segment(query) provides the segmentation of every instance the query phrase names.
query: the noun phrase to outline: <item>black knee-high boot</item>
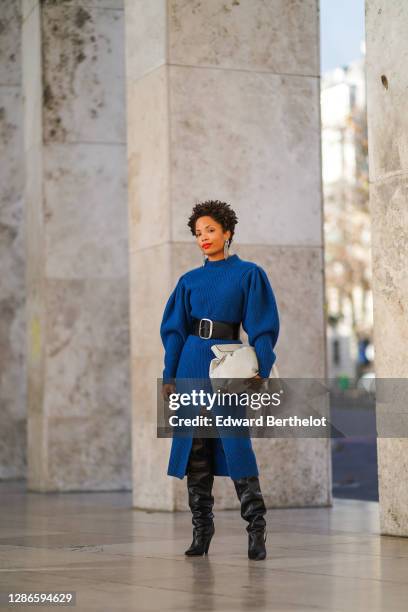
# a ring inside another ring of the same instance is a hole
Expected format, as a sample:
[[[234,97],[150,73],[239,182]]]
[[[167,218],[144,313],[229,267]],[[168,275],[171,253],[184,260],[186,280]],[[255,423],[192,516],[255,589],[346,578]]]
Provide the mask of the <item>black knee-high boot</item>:
[[[209,548],[210,542],[215,530],[213,520],[214,516],[212,510],[214,502],[214,498],[212,494],[212,490],[214,478],[212,467],[210,438],[194,438],[187,469],[187,482],[189,505],[192,513],[193,535],[193,540],[190,548],[185,551],[186,555],[191,556],[207,554]]]
[[[248,522],[246,529],[248,533],[248,558],[256,560],[263,560],[266,556],[266,549],[265,545],[266,539],[266,522],[264,517],[266,513],[266,508],[262,494],[258,477],[254,476],[241,478],[237,480],[233,480],[236,491],[241,504],[241,517]]]

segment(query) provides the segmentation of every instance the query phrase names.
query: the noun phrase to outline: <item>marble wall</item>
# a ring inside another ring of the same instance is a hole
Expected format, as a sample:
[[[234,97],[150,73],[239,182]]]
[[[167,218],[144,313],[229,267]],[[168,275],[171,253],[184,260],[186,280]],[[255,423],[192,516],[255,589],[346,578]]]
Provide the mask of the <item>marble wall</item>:
[[[374,317],[375,366],[377,378],[408,378],[408,320],[407,316],[408,300],[408,221],[407,204],[408,182],[408,132],[407,95],[408,78],[405,68],[407,53],[408,4],[402,0],[391,0],[384,2],[377,0],[366,0],[366,36],[369,164],[370,180],[370,206],[372,230],[373,299]],[[380,533],[394,535],[408,535],[407,507],[408,503],[407,469],[408,442],[407,438],[381,437],[381,429],[377,440],[378,456],[380,515]]]
[[[0,195],[0,479],[21,478],[26,475],[26,372],[25,347],[25,266],[23,189],[24,179],[24,169],[21,162],[23,151],[22,97],[21,90],[21,16],[20,3],[13,0],[3,0],[0,4]]]
[[[326,376],[322,210],[320,143],[320,83],[318,1],[289,2],[282,0],[244,2],[211,0],[204,2],[180,0],[125,1],[129,208],[130,234],[133,407],[133,477],[134,505],[141,508],[186,509],[185,482],[166,476],[170,440],[155,439],[156,378],[161,376],[163,352],[159,335],[160,318],[168,296],[182,272],[201,264],[201,257],[186,223],[195,201],[213,198],[230,202],[239,217],[232,251],[265,267],[274,288],[281,317],[281,333],[276,348],[281,375],[288,377],[322,377]],[[269,506],[327,505],[331,503],[330,441],[325,439],[271,440],[254,440],[265,497]],[[215,492],[218,507],[238,507],[230,479],[216,479]]]
[[[24,145],[26,174],[25,189],[27,267],[26,271],[28,390],[28,488],[42,491],[122,489],[131,487],[129,288],[124,59],[124,5],[117,0],[69,1],[65,2],[25,0],[23,4],[23,42],[22,46],[25,136]]]

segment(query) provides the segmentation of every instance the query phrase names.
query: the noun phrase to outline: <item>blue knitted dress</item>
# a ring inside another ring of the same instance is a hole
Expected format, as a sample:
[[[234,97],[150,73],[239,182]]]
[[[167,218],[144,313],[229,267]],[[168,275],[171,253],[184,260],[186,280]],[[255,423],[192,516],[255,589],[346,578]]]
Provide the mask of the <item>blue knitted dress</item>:
[[[271,285],[263,268],[253,262],[242,260],[236,253],[225,259],[214,261],[206,260],[205,265],[186,272],[179,279],[166,304],[160,328],[160,333],[165,351],[163,377],[163,382],[173,382],[177,379],[209,379],[209,365],[214,356],[210,345],[225,343],[240,343],[243,341],[200,337],[191,333],[193,317],[240,323],[247,334],[249,344],[255,347],[259,365],[259,376],[268,377],[276,357],[274,348],[278,338],[280,325],[277,305]],[[229,476],[234,479],[259,475],[257,464],[250,437],[220,437],[213,439],[214,446],[213,467],[214,475]],[[167,474],[181,479],[185,476],[192,443],[192,437],[173,437]]]

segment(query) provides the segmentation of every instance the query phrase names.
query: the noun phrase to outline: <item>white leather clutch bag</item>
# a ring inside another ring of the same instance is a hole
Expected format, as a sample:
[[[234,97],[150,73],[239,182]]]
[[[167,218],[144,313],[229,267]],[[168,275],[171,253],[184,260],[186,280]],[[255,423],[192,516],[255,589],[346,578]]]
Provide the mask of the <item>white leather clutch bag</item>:
[[[209,370],[209,377],[219,379],[245,379],[255,377],[259,372],[259,366],[257,356],[254,347],[246,343],[238,344],[215,344],[210,347],[216,357],[211,360]],[[270,373],[269,378],[279,378],[279,374],[275,362]]]

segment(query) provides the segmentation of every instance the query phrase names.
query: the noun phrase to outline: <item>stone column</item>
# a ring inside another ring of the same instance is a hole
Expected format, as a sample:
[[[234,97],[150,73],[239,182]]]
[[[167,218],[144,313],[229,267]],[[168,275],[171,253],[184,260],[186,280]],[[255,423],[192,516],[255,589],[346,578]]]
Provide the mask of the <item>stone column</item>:
[[[366,0],[366,38],[368,130],[373,281],[375,364],[376,376],[381,379],[408,379],[408,285],[407,281],[408,259],[408,220],[407,205],[408,183],[408,150],[407,146],[408,130],[407,97],[408,76],[405,68],[408,46],[406,33],[408,26],[408,4],[402,0],[390,0],[384,3],[377,0]],[[406,457],[408,453],[408,442],[407,438],[381,437],[381,429],[377,441],[381,533],[393,535],[408,535],[408,495]],[[391,404],[389,408],[399,409]]]
[[[276,349],[283,377],[322,377],[326,375],[320,140],[319,22],[317,0],[294,3],[283,0],[260,1],[210,0],[201,3],[182,0],[129,0],[125,3],[126,29],[129,191],[131,268],[133,409],[133,465],[135,506],[169,509],[186,509],[185,482],[166,476],[170,440],[155,439],[156,378],[161,376],[163,354],[158,330],[165,302],[181,273],[201,264],[201,255],[186,224],[194,202],[216,198],[231,203],[239,218],[233,245],[240,258],[256,261],[267,271],[275,291],[281,316],[281,333]],[[254,439],[263,487],[269,506],[325,505],[331,503],[330,439]],[[215,491],[218,507],[238,507],[231,479],[216,478]]]
[[[13,0],[4,0],[0,5],[0,190],[0,456],[0,479],[21,478],[26,474],[26,411],[25,356],[25,314],[24,259],[23,188],[24,168],[21,162],[23,150],[21,79],[21,16],[20,3]]]
[[[126,194],[126,167],[123,6],[120,0],[97,0],[64,2],[25,0],[23,4],[23,77],[24,88],[26,184],[25,194],[27,262],[28,448],[28,485],[31,490],[94,490],[130,488],[130,396],[128,288],[128,248]]]

